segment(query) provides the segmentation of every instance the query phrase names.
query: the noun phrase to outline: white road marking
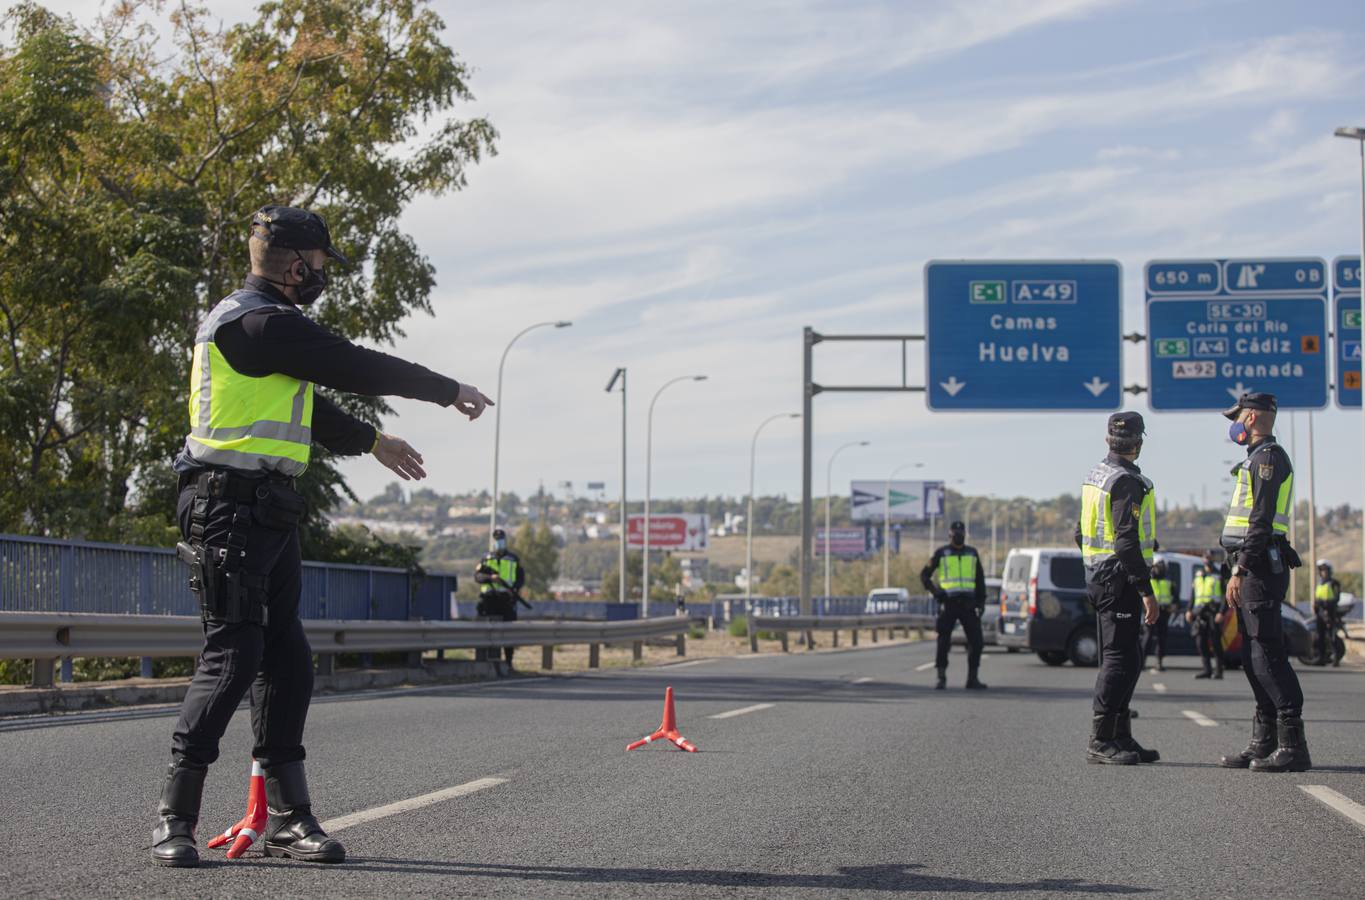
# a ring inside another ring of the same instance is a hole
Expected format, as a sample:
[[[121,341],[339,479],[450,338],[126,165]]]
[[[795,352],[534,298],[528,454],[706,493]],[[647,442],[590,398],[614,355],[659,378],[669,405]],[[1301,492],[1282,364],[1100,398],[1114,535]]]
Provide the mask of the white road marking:
[[[771,708],[775,705],[771,703],[761,703],[709,716],[707,717],[711,719],[725,719]]]
[[[670,669],[687,667],[706,664],[716,662],[718,658],[705,658],[675,663],[669,663],[658,666],[658,668],[665,668]]]
[[[448,788],[382,806],[360,811],[322,822],[321,826],[325,832],[335,832],[357,825],[421,808],[507,783],[508,779],[499,777],[486,777]]]
[[[1194,710],[1182,710],[1182,714],[1196,723],[1201,726],[1208,727],[1213,727],[1217,726],[1217,722]]]
[[[852,683],[855,684],[862,684],[869,683],[875,681],[875,679],[869,676],[865,676],[854,680]]]
[[[1154,691],[1161,693],[1165,693],[1167,690],[1167,686],[1163,683],[1154,683],[1152,686]]]
[[[931,669],[935,667],[935,662],[931,661],[920,665],[915,667],[915,671],[925,671]]]
[[[1362,827],[1365,827],[1365,807],[1328,787],[1320,785],[1299,785],[1300,789],[1306,793]]]

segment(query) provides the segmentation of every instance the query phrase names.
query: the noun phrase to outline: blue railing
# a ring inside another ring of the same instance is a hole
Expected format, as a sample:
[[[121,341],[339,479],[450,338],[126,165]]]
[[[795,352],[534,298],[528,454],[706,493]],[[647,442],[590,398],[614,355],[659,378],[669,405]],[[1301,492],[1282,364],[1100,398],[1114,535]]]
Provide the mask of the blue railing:
[[[0,535],[0,611],[109,613],[175,615],[197,615],[197,603],[187,586],[187,570],[172,549],[11,535]],[[304,561],[300,613],[305,618],[384,619],[449,619],[450,594],[456,589],[456,576],[429,572],[423,578],[395,568]]]

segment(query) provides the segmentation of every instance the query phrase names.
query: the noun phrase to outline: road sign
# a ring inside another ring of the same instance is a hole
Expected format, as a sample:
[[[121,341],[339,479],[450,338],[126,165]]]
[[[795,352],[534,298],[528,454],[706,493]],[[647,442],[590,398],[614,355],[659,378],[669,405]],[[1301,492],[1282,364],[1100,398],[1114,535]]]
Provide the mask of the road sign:
[[[930,515],[942,515],[944,483],[940,481],[907,481],[890,482],[892,504],[890,512],[891,520],[924,521]],[[886,516],[885,497],[887,483],[883,481],[853,481],[851,485],[852,520],[883,522]]]
[[[928,262],[925,271],[927,335],[927,403],[933,410],[1116,410],[1121,404],[1121,267],[1115,261],[935,261]]]
[[[814,548],[816,557],[824,557],[826,545],[832,558],[852,559],[865,557],[879,549],[875,531],[869,528],[858,528],[836,527],[829,529],[829,539],[827,543],[825,529],[821,527],[816,529]]]
[[[1224,410],[1246,390],[1275,393],[1280,409],[1319,409],[1328,402],[1327,299],[1328,282],[1326,262],[1316,258],[1267,258],[1263,259],[1163,260],[1149,262],[1145,268],[1150,404],[1153,410]]]
[[[650,518],[650,532],[649,539],[651,549],[682,551],[699,551],[707,549],[709,520],[707,514],[653,514]],[[628,517],[627,526],[627,545],[633,548],[642,548],[644,543],[644,515],[635,514]]]
[[[1362,401],[1361,381],[1362,373],[1362,326],[1360,257],[1339,257],[1333,262],[1335,354],[1336,364],[1335,390],[1336,402],[1341,408],[1360,408]]]

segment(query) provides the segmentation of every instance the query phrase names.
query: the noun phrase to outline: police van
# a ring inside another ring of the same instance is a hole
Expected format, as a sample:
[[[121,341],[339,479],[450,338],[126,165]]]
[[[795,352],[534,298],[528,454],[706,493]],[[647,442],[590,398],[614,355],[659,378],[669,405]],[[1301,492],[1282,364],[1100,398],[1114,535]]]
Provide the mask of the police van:
[[[1078,666],[1096,666],[1099,650],[1094,611],[1088,599],[1082,553],[1077,548],[1013,548],[1007,556],[1002,576],[998,643],[1004,647],[1033,650],[1044,663],[1056,666],[1069,661]],[[1155,558],[1166,561],[1173,599],[1177,599],[1182,615],[1172,615],[1168,624],[1167,656],[1196,653],[1193,637],[1182,613],[1192,606],[1194,573],[1204,562],[1197,556],[1159,551]],[[1224,650],[1230,664],[1236,660],[1240,646],[1235,627],[1224,633]]]

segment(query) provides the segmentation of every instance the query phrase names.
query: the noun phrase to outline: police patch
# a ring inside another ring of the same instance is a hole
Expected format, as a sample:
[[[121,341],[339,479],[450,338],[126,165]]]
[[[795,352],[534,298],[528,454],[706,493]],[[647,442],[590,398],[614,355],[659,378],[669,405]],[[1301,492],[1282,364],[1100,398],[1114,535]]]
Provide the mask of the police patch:
[[[1274,467],[1272,463],[1263,463],[1258,465],[1258,478],[1263,481],[1272,479],[1274,475]]]

